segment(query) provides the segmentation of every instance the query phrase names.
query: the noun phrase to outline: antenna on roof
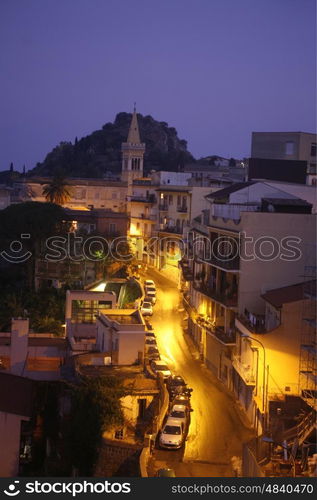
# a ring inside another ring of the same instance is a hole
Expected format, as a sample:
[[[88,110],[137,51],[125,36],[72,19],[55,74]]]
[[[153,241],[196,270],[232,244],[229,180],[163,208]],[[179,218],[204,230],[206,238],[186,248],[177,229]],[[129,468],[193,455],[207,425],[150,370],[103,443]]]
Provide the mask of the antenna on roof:
[[[134,102],[134,112],[136,112],[136,102]]]

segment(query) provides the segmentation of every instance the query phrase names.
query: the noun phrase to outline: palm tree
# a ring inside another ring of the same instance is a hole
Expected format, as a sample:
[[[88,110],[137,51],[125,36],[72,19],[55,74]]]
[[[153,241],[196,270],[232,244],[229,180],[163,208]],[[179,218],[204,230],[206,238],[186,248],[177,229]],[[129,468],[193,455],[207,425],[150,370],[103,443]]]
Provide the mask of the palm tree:
[[[71,191],[69,188],[64,176],[59,173],[52,178],[51,182],[45,185],[43,189],[43,194],[48,202],[54,203],[60,205],[64,205],[71,197]]]

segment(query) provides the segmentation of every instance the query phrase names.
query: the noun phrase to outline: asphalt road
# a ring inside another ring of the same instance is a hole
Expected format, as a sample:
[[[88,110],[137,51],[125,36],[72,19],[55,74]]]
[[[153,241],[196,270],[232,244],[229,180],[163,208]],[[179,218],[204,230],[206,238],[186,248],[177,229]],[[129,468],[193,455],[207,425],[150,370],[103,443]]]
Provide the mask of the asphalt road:
[[[193,390],[191,399],[191,403],[194,410],[191,414],[191,421],[185,449],[177,451],[167,451],[156,448],[154,452],[153,470],[163,467],[168,466],[174,469],[177,476],[198,476],[209,477],[229,476],[233,475],[231,464],[231,456],[241,456],[243,442],[251,438],[251,431],[243,425],[241,415],[231,396],[227,394],[217,379],[192,355],[182,327],[182,315],[179,311],[179,304],[180,296],[176,286],[172,286],[171,282],[158,275],[148,273],[147,277],[153,277],[157,287],[157,302],[154,308],[154,313],[150,320],[154,327],[162,360],[166,362],[173,373],[181,375]]]

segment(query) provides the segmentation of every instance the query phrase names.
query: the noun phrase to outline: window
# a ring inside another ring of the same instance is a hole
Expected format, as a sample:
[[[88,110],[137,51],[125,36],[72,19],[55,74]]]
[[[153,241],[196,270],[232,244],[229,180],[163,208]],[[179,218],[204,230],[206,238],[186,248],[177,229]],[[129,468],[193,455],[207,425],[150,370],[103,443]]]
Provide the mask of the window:
[[[76,189],[75,195],[75,199],[82,199],[84,197],[83,194],[84,190],[80,189]]]
[[[285,144],[285,154],[288,155],[293,155],[294,153],[294,141],[287,141]]]
[[[95,192],[95,199],[99,199],[100,193],[99,192]]]
[[[146,399],[142,398],[143,399],[138,399],[138,407],[139,405],[138,412],[138,418],[142,419],[144,417],[146,408]]]
[[[177,198],[177,206],[180,206],[181,204],[181,195],[178,195]]]
[[[123,439],[123,429],[119,429],[115,431],[115,439]]]
[[[169,205],[172,205],[173,203],[173,196],[171,195],[168,196],[168,201]]]
[[[316,157],[316,148],[317,144],[315,143],[311,143],[311,155],[312,157]]]
[[[117,199],[117,193],[116,192],[112,192],[112,199]]]

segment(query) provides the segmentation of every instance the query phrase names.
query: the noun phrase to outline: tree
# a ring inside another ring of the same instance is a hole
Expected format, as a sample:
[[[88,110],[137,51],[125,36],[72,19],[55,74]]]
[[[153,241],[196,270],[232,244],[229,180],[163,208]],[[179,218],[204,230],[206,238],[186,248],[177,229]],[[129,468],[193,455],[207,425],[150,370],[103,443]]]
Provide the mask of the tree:
[[[70,421],[69,437],[72,461],[73,465],[78,468],[80,475],[92,475],[98,456],[98,448],[101,442],[103,432],[115,425],[122,425],[124,420],[120,398],[126,394],[126,390],[123,388],[122,383],[118,378],[112,376],[91,378],[87,376],[82,376],[80,385],[72,386],[72,409]]]
[[[24,203],[9,205],[6,209],[0,211],[0,249],[6,251],[8,256],[4,259],[10,263],[16,263],[13,265],[26,265],[28,278],[28,283],[30,288],[34,288],[35,262],[40,255],[42,246],[48,237],[67,233],[68,225],[65,221],[65,212],[63,208],[52,203],[30,202]],[[13,242],[17,242],[16,244],[21,248],[21,252],[17,256],[10,251],[10,246]],[[20,260],[21,264],[17,264],[18,261],[14,258],[22,256]]]
[[[52,179],[50,183],[44,186],[43,190],[43,194],[48,202],[55,203],[59,205],[64,205],[71,197],[71,191],[66,181],[65,177],[61,174],[56,174]]]

